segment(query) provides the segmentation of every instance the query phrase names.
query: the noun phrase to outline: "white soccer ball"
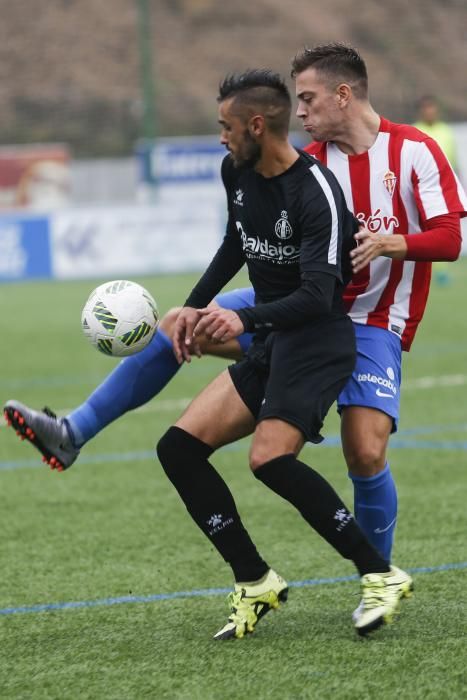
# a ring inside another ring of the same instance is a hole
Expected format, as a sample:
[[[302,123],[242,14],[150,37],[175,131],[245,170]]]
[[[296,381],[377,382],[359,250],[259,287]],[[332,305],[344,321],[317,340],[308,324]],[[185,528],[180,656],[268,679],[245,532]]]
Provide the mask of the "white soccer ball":
[[[150,293],[139,284],[126,280],[116,280],[107,282],[97,287],[90,295],[83,309],[81,321],[83,331],[93,346],[106,355],[122,357],[137,353],[147,346],[156,331],[159,321],[159,315],[156,303]]]

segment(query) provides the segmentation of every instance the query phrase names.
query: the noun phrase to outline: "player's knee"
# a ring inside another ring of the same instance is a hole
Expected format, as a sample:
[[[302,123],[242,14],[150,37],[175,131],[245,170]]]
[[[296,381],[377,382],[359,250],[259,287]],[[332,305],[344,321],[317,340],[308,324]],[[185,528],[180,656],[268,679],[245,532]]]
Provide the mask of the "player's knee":
[[[159,326],[162,331],[170,338],[172,338],[175,324],[176,321],[182,307],[173,307],[164,315],[160,322]]]
[[[207,459],[213,451],[209,445],[198,438],[177,426],[172,426],[167,431],[160,439],[157,445],[156,450],[158,458],[163,468],[169,479],[173,481],[174,475],[182,470],[192,469],[195,464],[201,460]]]
[[[369,443],[355,444],[346,448],[345,455],[348,469],[354,476],[366,476],[370,477],[375,475],[384,468],[386,460],[386,453],[385,448],[378,443]]]
[[[266,444],[261,444],[257,445],[253,445],[250,451],[249,459],[249,463],[250,469],[254,472],[262,466],[278,456],[277,454],[273,454]]]
[[[173,471],[180,460],[181,452],[181,445],[177,435],[175,432],[172,426],[160,439],[156,447],[157,456],[164,470],[169,477],[170,478]]]

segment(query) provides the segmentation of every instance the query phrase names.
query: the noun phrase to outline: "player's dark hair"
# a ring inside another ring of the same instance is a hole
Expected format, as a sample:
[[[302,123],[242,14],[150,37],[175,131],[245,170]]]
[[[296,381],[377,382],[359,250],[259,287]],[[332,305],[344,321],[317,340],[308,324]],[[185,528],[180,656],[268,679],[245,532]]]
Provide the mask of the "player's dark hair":
[[[227,99],[234,98],[234,106],[244,109],[251,114],[256,111],[262,114],[270,131],[280,134],[287,133],[289,124],[292,103],[288,88],[281,76],[270,69],[249,69],[242,73],[235,73],[227,75],[219,85],[219,93],[217,99],[219,103]]]
[[[312,67],[322,75],[324,79],[333,88],[342,82],[349,83],[356,97],[364,100],[368,95],[368,78],[367,69],[364,61],[356,49],[342,43],[332,43],[311,48],[305,48],[296,55],[292,61],[291,77],[295,78],[299,74]]]

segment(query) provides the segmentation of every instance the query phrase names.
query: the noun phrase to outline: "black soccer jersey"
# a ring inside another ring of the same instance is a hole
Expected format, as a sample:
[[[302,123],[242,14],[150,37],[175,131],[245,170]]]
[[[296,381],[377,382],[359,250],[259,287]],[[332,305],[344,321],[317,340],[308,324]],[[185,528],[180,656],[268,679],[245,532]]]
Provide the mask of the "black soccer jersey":
[[[280,329],[292,327],[330,312],[343,312],[342,291],[350,276],[350,262],[348,253],[353,244],[353,235],[358,229],[358,222],[348,210],[340,186],[331,171],[310,155],[299,150],[299,157],[289,169],[277,176],[266,178],[251,168],[235,168],[229,155],[223,160],[222,177],[227,194],[228,210],[228,222],[223,242],[208,268],[188,298],[186,305],[200,308],[207,305],[246,262],[250,280],[255,291],[256,307],[237,311],[247,331],[263,327]]]

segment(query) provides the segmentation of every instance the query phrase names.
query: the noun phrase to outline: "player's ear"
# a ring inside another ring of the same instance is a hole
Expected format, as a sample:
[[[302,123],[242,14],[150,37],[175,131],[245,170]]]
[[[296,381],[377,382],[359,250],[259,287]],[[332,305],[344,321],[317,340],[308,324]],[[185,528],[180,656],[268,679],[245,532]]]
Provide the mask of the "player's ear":
[[[255,115],[250,118],[248,125],[248,129],[251,136],[257,138],[263,134],[265,129],[265,121],[263,115]]]
[[[336,99],[337,103],[340,108],[345,108],[348,104],[352,94],[352,89],[349,84],[345,83],[341,83],[336,89]]]

